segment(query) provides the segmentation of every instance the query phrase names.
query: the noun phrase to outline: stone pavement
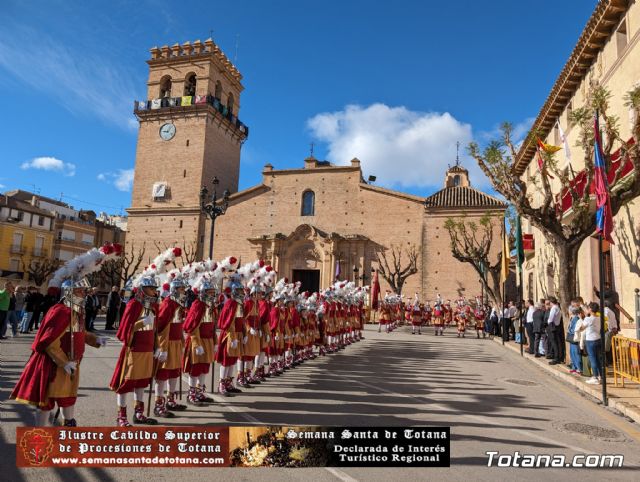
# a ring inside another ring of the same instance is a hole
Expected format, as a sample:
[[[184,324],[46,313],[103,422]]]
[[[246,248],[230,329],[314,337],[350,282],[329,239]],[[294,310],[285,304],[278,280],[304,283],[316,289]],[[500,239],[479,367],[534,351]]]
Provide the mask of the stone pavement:
[[[608,367],[607,374],[607,395],[609,408],[614,410],[640,424],[640,384],[626,380],[624,388],[619,384],[616,388],[614,381],[612,367]],[[546,372],[559,379],[586,395],[593,398],[598,404],[602,404],[602,386],[586,384],[587,377],[577,376],[569,373],[569,369],[565,364],[549,365],[549,360],[543,358],[537,358],[527,353],[525,344],[524,358],[536,365]],[[511,341],[504,344],[507,349],[520,353],[520,345]],[[492,341],[502,345],[502,338],[496,337]]]

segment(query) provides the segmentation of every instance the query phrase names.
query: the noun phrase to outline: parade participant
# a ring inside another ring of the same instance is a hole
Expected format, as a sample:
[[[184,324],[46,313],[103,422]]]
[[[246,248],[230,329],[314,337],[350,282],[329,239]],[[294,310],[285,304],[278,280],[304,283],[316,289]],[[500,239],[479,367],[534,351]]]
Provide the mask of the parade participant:
[[[80,376],[80,368],[86,344],[98,348],[106,345],[107,339],[86,331],[84,313],[84,299],[90,286],[85,276],[101,269],[105,260],[120,255],[121,251],[120,245],[108,244],[99,249],[94,249],[69,261],[55,272],[49,284],[49,293],[58,297],[62,294],[60,302],[51,307],[44,318],[31,347],[32,353],[10,397],[20,402],[36,406],[35,426],[46,426],[51,412],[56,405],[63,415],[63,425],[67,427],[77,427],[75,416],[75,405],[77,398]]]
[[[451,301],[447,299],[447,301],[444,305],[443,311],[445,328],[446,327],[447,327],[452,323],[453,319],[453,309],[451,305]]]
[[[391,322],[391,309],[389,301],[388,296],[384,296],[386,297],[381,301],[380,306],[379,328],[378,332],[381,332],[383,326],[385,327],[385,331],[389,334],[389,326]]]
[[[220,365],[220,374],[219,391],[222,396],[229,396],[234,393],[241,393],[242,391],[233,385],[234,368],[242,355],[245,319],[244,308],[244,288],[240,276],[234,273],[228,276],[226,291],[228,297],[224,303],[218,322],[220,330],[218,347],[216,353],[215,359]]]
[[[267,373],[265,373],[265,366],[268,362],[268,348],[271,342],[270,313],[272,307],[268,297],[273,288],[275,277],[275,272],[271,266],[264,266],[257,272],[257,284],[259,321],[260,331],[259,329],[260,341],[260,352],[255,358],[255,370],[252,376],[252,380],[256,380],[260,382],[266,381]]]
[[[286,319],[285,294],[283,290],[286,279],[281,279],[274,290],[273,299],[275,305],[271,308],[270,315],[270,328],[271,340],[267,352],[269,359],[269,369],[268,374],[277,376],[283,373],[283,366],[282,357],[284,353],[284,348],[285,344],[284,337],[284,326]]]
[[[434,309],[434,322],[433,320],[434,325],[435,335],[438,336],[438,335],[442,336],[444,328],[444,307],[442,299],[439,293],[436,299],[436,303]]]
[[[482,302],[478,296],[476,299],[476,308],[474,312],[475,320],[475,327],[477,338],[480,338],[480,334],[482,334],[482,338],[486,338],[486,332],[485,334],[484,326],[486,314]]]
[[[319,323],[317,312],[318,308],[317,303],[318,297],[318,293],[313,293],[309,298],[307,302],[308,338],[307,352],[308,352],[310,358],[315,359],[317,356],[313,349],[321,338]]]
[[[318,328],[315,344],[318,348],[319,356],[326,356],[327,334],[327,325],[329,305],[325,296],[326,295],[320,295],[320,303],[316,311],[317,328]]]
[[[180,270],[174,269],[168,273],[169,294],[163,300],[160,305],[156,322],[156,330],[158,341],[158,351],[167,353],[166,360],[158,362],[155,378],[155,398],[154,415],[166,418],[172,418],[176,415],[172,411],[182,411],[186,409],[185,405],[179,404],[176,400],[178,393],[177,389],[181,374],[182,357],[184,352],[184,340],[183,325],[185,314],[186,291],[187,285]],[[166,400],[164,394],[168,387],[168,392]]]
[[[464,339],[465,335],[466,327],[467,315],[463,307],[458,304],[457,311],[456,319],[457,331],[457,337],[462,336]]]
[[[159,349],[155,326],[155,320],[158,309],[157,299],[158,275],[166,271],[166,267],[182,254],[180,248],[170,248],[155,258],[152,264],[132,280],[131,287],[135,292],[125,308],[116,336],[123,344],[110,384],[110,389],[116,393],[118,410],[117,417],[117,425],[123,427],[130,426],[127,416],[127,394],[133,392],[135,403],[133,422],[139,424],[155,425],[157,421],[144,415],[144,389],[151,383],[156,365],[155,360],[160,363],[166,361],[168,353]]]
[[[338,350],[336,342],[338,331],[337,309],[336,294],[332,286],[327,292],[328,306],[325,316],[326,317],[328,334],[327,341],[327,353],[333,353]]]
[[[418,334],[421,334],[422,318],[422,312],[418,295],[417,291],[414,295],[414,301],[410,308],[411,310],[411,314],[412,334],[415,334],[416,326],[418,330]]]
[[[213,266],[213,271],[206,271],[200,274],[191,282],[193,291],[196,296],[189,309],[185,319],[183,328],[187,336],[185,343],[183,359],[183,371],[189,375],[189,389],[187,401],[190,405],[201,406],[214,401],[206,395],[206,389],[205,380],[214,359],[214,353],[216,334],[216,324],[218,316],[215,287],[219,278],[215,275],[217,266]]]
[[[244,388],[248,388],[250,383],[259,384],[259,380],[255,379],[251,376],[254,361],[260,352],[260,319],[258,298],[259,280],[256,276],[258,271],[264,264],[261,260],[243,266],[237,271],[242,280],[246,280],[248,294],[245,298],[243,308],[245,316],[244,319],[244,332],[242,354],[238,361],[238,370],[237,381],[238,385]]]
[[[431,323],[432,313],[432,309],[429,301],[427,301],[424,305],[422,310],[423,316],[423,325],[428,327]]]

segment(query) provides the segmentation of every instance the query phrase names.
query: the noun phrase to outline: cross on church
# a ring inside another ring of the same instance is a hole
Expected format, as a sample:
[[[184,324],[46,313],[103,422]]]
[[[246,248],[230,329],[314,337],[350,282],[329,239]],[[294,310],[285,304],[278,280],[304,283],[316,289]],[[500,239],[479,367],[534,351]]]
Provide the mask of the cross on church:
[[[458,166],[460,165],[459,156],[459,149],[460,143],[458,140],[456,143],[456,166]]]
[[[314,149],[314,142],[311,142],[310,145],[310,157],[313,157]]]

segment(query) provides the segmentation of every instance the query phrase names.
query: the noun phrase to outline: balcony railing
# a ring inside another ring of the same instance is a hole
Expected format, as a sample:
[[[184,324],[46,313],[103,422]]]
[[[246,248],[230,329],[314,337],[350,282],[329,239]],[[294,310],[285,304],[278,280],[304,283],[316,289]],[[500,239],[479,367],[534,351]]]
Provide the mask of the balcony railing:
[[[210,105],[215,109],[237,129],[242,134],[248,138],[249,132],[249,127],[243,123],[216,97],[209,95],[197,95],[193,96],[169,97],[153,99],[145,101],[134,101],[134,113],[139,114],[146,111],[150,111],[177,108],[192,108],[199,105]]]
[[[24,254],[25,252],[25,250],[23,246],[21,245],[12,244],[10,248],[10,253],[13,254]]]
[[[535,249],[535,244],[533,234],[523,234],[523,250],[525,254],[525,255],[532,254],[534,253]]]
[[[556,196],[557,209],[567,216],[572,209],[573,203],[572,190],[580,199],[583,195],[587,181],[587,174],[584,169],[576,174],[574,179],[570,183],[570,188],[563,189],[561,193]],[[630,158],[621,159],[621,151],[619,150],[612,154],[611,159],[611,168],[607,173],[607,180],[611,190],[615,192],[617,186],[626,178],[634,172],[634,165]],[[592,181],[589,187],[589,193],[592,203],[595,203],[595,183]],[[618,170],[620,170],[618,177],[617,184],[613,185],[614,179]],[[633,145],[634,138],[627,142],[629,146]]]
[[[33,248],[32,251],[32,256],[35,257],[47,257],[48,255],[48,250],[47,250],[43,248]]]

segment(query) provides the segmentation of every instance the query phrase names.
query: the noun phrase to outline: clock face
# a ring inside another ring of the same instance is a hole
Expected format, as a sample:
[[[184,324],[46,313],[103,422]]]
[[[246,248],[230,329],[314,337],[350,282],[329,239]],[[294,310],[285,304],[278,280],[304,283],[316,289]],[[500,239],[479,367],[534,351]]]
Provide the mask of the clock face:
[[[162,125],[160,129],[159,134],[162,139],[166,141],[170,140],[174,137],[176,132],[176,128],[174,124],[172,123],[166,123]]]

